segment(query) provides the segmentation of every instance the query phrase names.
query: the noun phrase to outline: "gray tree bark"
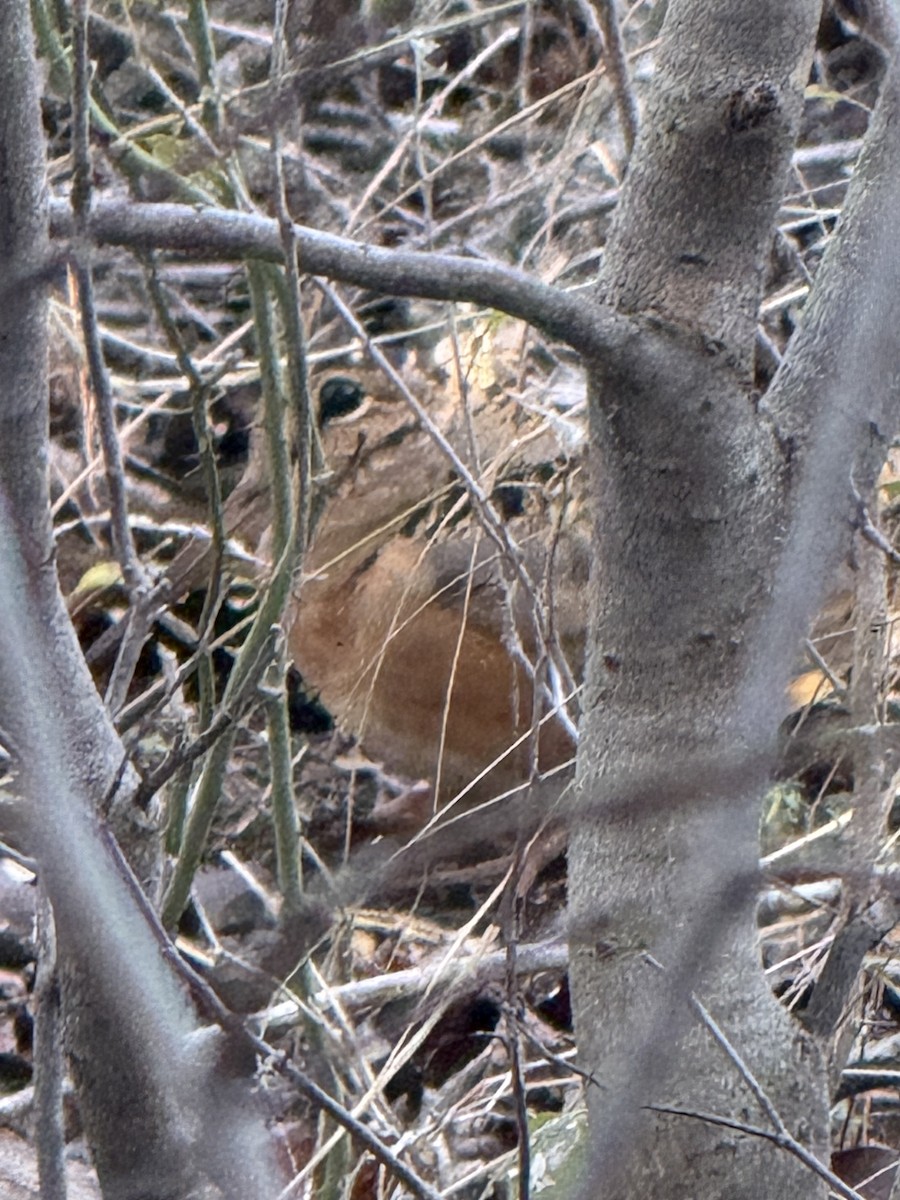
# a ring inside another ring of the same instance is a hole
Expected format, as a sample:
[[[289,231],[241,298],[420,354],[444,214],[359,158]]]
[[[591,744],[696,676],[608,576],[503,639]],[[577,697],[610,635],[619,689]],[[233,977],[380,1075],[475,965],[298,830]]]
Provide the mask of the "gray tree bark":
[[[607,248],[599,289],[603,300],[644,323],[632,359],[596,364],[592,374],[592,473],[596,510],[591,642],[570,856],[572,978],[581,1062],[599,1082],[591,1091],[592,1194],[653,1198],[822,1196],[825,1185],[780,1148],[750,1133],[682,1114],[714,1114],[746,1127],[774,1128],[758,1098],[699,1018],[690,998],[701,1000],[794,1136],[827,1163],[828,1092],[819,1047],[781,1011],[761,977],[754,928],[759,809],[792,653],[846,544],[850,470],[861,491],[871,487],[884,443],[872,448],[872,434],[897,407],[896,334],[878,319],[879,302],[900,284],[895,233],[880,241],[897,216],[897,71],[887,81],[839,235],[817,277],[814,299],[766,398],[754,394],[749,373],[762,276],[797,123],[820,6],[814,1],[716,4],[670,0],[652,97]]]
[[[49,242],[37,74],[27,0],[0,4],[0,461],[0,735],[16,770],[15,797],[0,804],[0,830],[34,858],[55,917],[68,1049],[78,1081],[83,1118],[107,1200],[179,1200],[211,1186],[205,1194],[234,1198],[275,1196],[279,1186],[263,1122],[241,1080],[229,1076],[220,1036],[202,1029],[181,983],[161,955],[158,938],[135,899],[128,877],[102,833],[97,814],[111,807],[126,814],[131,779],[122,770],[124,752],[88,672],[57,585],[47,480],[48,416],[46,289]]]

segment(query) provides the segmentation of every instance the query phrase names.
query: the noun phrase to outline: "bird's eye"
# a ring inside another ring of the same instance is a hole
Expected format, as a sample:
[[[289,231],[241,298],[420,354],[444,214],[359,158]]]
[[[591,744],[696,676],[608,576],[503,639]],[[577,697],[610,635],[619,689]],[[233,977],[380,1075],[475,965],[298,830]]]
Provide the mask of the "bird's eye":
[[[349,415],[357,410],[363,402],[365,393],[360,384],[351,379],[343,377],[334,377],[324,382],[319,391],[319,419],[321,427],[330,422]]]
[[[526,494],[525,489],[521,484],[514,482],[502,482],[496,486],[490,497],[497,506],[505,520],[511,520],[516,517],[524,514]]]

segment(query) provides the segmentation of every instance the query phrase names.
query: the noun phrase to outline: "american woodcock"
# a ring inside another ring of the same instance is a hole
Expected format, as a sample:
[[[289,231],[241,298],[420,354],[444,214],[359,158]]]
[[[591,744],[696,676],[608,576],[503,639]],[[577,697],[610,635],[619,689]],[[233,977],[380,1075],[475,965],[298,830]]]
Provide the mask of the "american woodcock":
[[[571,720],[577,699],[553,711],[582,672],[589,529],[582,500],[584,475],[578,420],[565,411],[581,380],[562,371],[564,381],[522,402],[504,387],[470,384],[466,400],[449,384],[429,388],[428,414],[467,465],[468,486],[399,396],[384,397],[324,426],[324,443],[334,488],[317,528],[296,593],[289,643],[293,661],[342,726],[358,735],[365,750],[392,772],[431,783],[437,808],[464,792],[467,806],[526,783],[533,774],[557,768],[574,754]],[[471,498],[473,483],[484,492],[508,542],[503,548]]]
[[[419,421],[398,388],[371,371],[348,382],[324,374],[316,380],[325,468],[317,480],[319,514],[288,613],[289,649],[309,691],[317,694],[335,718],[387,772],[413,782],[425,779],[435,808],[463,793],[466,807],[520,786],[572,759],[583,653],[589,533],[584,501],[584,381],[579,371],[559,364],[548,377],[529,364],[518,379],[520,325],[486,321],[475,336],[459,339],[466,384],[461,390],[450,352],[442,367],[439,346],[423,367],[408,357],[402,375],[461,464],[459,470]],[[268,478],[255,438],[250,463],[225,505],[225,529],[251,556],[230,566],[242,574],[269,555]],[[166,572],[173,598],[207,584],[209,542],[193,538],[178,554]]]

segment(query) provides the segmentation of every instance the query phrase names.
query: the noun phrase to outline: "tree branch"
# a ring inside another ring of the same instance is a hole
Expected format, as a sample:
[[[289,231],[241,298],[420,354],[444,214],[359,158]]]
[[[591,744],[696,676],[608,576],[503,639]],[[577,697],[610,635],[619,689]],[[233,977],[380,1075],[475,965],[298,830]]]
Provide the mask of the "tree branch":
[[[508,266],[460,256],[384,249],[296,225],[296,241],[304,272],[394,295],[473,303],[503,311],[527,322],[590,358],[604,357],[615,351],[633,330],[630,320],[612,313],[582,294],[568,293]],[[172,250],[200,257],[229,260],[255,258],[279,263],[283,261],[283,240],[276,220],[237,212],[175,204],[128,204],[110,201],[94,205],[87,230],[95,243],[124,246],[135,250]],[[50,202],[50,233],[57,238],[71,238],[75,230],[67,204]]]
[[[895,235],[900,215],[900,72],[896,59],[886,78],[848,194],[839,230],[826,251],[800,326],[760,407],[768,413],[782,448],[795,503],[782,551],[776,585],[766,618],[770,653],[760,659],[758,676],[747,690],[747,703],[754,704],[777,683],[768,672],[772,662],[790,663],[797,628],[802,628],[819,601],[827,580],[849,549],[856,498],[869,498],[885,457],[888,441],[899,425],[900,383],[898,331],[890,315],[900,292],[900,243]]]

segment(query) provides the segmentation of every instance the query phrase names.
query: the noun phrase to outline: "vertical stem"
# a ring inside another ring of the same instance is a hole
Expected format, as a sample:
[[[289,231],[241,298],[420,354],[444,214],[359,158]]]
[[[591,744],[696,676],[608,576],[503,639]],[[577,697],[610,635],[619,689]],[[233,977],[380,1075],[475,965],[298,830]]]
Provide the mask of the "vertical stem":
[[[166,825],[165,836],[167,853],[175,857],[180,851],[185,821],[192,775],[192,763],[187,763],[177,771],[166,787],[165,796]]]
[[[52,912],[45,888],[40,886],[38,903],[38,964],[35,985],[36,1016],[34,1052],[35,1078],[35,1139],[42,1200],[66,1200],[65,1145],[63,1118],[63,1051],[60,982],[57,964],[55,931]]]
[[[271,797],[276,846],[278,882],[285,907],[288,911],[299,909],[302,895],[302,880],[299,847],[300,831],[294,792],[291,748],[286,689],[286,662],[282,643],[271,673],[275,677],[273,686],[267,690],[265,701],[271,770]]]
[[[222,591],[222,565],[224,558],[226,535],[221,483],[212,441],[212,432],[209,411],[209,389],[196,368],[172,317],[153,257],[149,255],[146,261],[148,288],[155,313],[176,355],[179,367],[188,380],[192,411],[192,427],[197,444],[206,493],[212,537],[212,552],[209,567],[209,580],[198,625],[200,645],[197,678],[200,703],[200,727],[206,730],[213,719],[215,700],[215,676],[210,652],[206,648],[209,632],[214,622]]]
[[[74,164],[72,199],[76,230],[74,271],[78,288],[82,327],[92,389],[95,401],[109,495],[113,549],[121,567],[125,583],[130,592],[142,584],[142,570],[135,551],[128,520],[123,462],[115,419],[112,392],[102,350],[94,297],[93,282],[85,234],[92,194],[90,147],[90,107],[87,44],[88,0],[73,0],[72,27],[74,69],[72,89],[72,141]]]
[[[268,468],[272,486],[273,557],[278,560],[284,552],[290,535],[293,503],[289,447],[288,412],[284,394],[284,384],[279,357],[270,286],[270,268],[251,263],[247,269],[253,308],[263,393],[263,414]]]
[[[639,120],[637,103],[629,78],[627,57],[619,23],[616,0],[597,0],[598,18],[602,33],[604,45],[603,56],[613,87],[626,151],[630,157],[637,136]]]
[[[215,137],[220,131],[220,115],[216,69],[216,58],[205,0],[189,0],[188,9],[189,23],[200,72],[201,92],[203,100],[203,123],[209,133]]]

